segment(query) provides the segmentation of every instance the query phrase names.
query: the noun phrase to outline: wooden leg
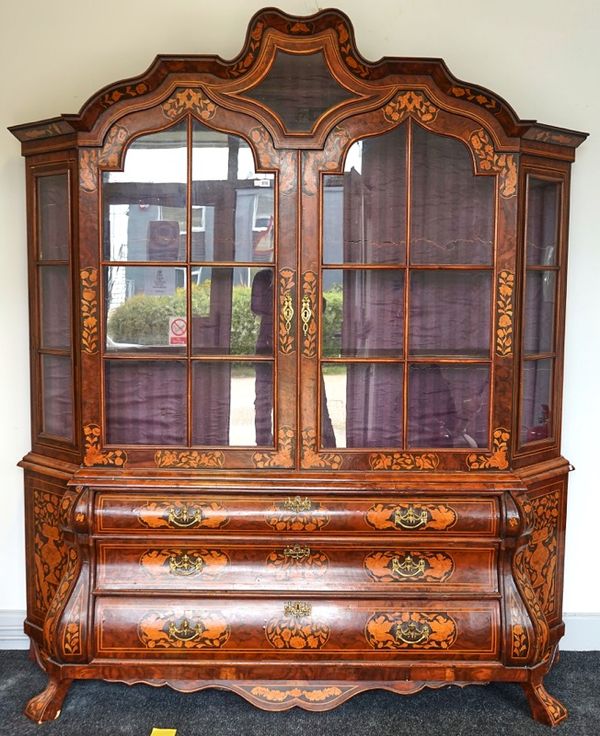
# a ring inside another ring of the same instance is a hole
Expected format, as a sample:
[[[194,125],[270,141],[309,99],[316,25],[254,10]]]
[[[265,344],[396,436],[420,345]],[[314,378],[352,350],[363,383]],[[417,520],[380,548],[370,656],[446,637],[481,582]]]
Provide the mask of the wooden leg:
[[[38,724],[48,721],[57,719],[60,714],[63,701],[72,682],[71,678],[61,680],[51,676],[44,691],[31,699],[28,703],[24,711],[25,715]]]
[[[542,676],[533,673],[529,682],[521,683],[528,700],[532,715],[535,720],[549,726],[555,726],[567,718],[568,712],[565,706],[547,692],[543,684]]]

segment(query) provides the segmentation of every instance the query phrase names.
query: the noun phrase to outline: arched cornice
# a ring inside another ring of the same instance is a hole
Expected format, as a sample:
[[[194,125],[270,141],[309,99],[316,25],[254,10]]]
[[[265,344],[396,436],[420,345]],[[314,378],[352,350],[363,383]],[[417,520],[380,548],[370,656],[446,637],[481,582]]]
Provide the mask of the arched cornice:
[[[359,113],[386,102],[399,89],[428,88],[439,104],[447,109],[479,120],[482,126],[495,133],[498,140],[516,150],[518,145],[510,146],[510,140],[524,139],[545,147],[575,148],[585,139],[586,134],[520,120],[508,103],[499,96],[482,87],[463,82],[452,75],[441,59],[385,57],[375,62],[367,61],[357,49],[352,25],[344,13],[331,9],[320,11],[310,16],[294,16],[269,7],[258,12],[250,22],[242,52],[229,62],[217,56],[158,56],[144,74],[105,87],[89,99],[78,113],[30,124],[15,126],[10,129],[24,144],[68,136],[81,145],[101,145],[107,130],[122,116],[160,103],[178,89],[201,85],[214,100],[225,106],[255,114],[270,132],[277,147],[319,147],[330,129],[350,111]],[[263,79],[272,65],[277,50],[306,54],[317,49],[323,50],[329,67],[336,79],[348,92],[349,99],[324,113],[310,131],[292,137],[275,115],[248,100],[247,91]]]

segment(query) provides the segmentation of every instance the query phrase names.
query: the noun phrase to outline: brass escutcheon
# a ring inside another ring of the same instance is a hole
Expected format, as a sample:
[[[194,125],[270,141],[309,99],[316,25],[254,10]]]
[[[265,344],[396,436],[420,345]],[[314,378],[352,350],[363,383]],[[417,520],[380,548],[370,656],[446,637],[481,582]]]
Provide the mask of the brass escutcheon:
[[[200,636],[201,636],[204,631],[204,627],[200,621],[193,628],[188,619],[184,618],[181,623],[181,627],[178,628],[176,622],[170,622],[168,626],[168,637],[172,639],[184,642],[191,641]]]
[[[308,335],[309,325],[313,315],[310,296],[306,295],[302,298],[301,311],[301,318],[303,325],[303,333],[305,337]]]
[[[205,565],[204,561],[201,557],[197,556],[190,557],[186,552],[181,555],[171,555],[168,560],[170,572],[176,575],[183,576],[189,576],[200,572]]]
[[[283,303],[282,310],[282,314],[284,321],[286,333],[288,336],[291,332],[292,320],[294,315],[294,311],[292,298],[290,293],[287,293],[284,298]]]
[[[310,499],[308,497],[302,498],[299,495],[293,498],[289,497],[282,504],[284,509],[292,512],[297,514],[303,512],[307,512],[311,510],[312,506]]]
[[[198,508],[196,509],[190,509],[186,504],[182,504],[181,507],[171,506],[168,510],[168,514],[167,521],[172,525],[181,528],[188,528],[199,524],[202,520],[202,510]]]
[[[293,601],[295,602],[289,601],[284,605],[284,615],[287,617],[302,618],[310,615],[312,611],[312,606],[309,602]]]
[[[410,554],[406,554],[402,562],[399,557],[392,560],[392,571],[402,577],[408,578],[421,577],[425,572],[426,561],[423,557],[416,563]]]
[[[427,524],[428,520],[428,513],[426,508],[419,512],[416,511],[412,505],[404,511],[398,508],[395,510],[394,517],[394,524],[402,528],[411,530],[416,529]]]
[[[301,560],[310,556],[310,547],[303,547],[297,544],[285,547],[283,553],[285,557],[290,558],[297,560]]]
[[[397,625],[395,635],[396,639],[407,644],[420,644],[427,641],[432,632],[431,627],[426,623],[419,623],[414,621],[410,621]]]

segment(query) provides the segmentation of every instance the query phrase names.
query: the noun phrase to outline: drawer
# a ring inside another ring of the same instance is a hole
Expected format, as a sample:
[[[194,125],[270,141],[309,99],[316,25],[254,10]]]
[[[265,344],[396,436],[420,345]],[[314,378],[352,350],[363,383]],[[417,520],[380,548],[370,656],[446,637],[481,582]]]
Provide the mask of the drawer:
[[[309,662],[325,661],[333,657],[337,660],[388,661],[400,658],[489,660],[497,658],[499,645],[499,610],[497,601],[450,601],[398,600],[287,600],[283,599],[219,598],[198,599],[97,597],[96,602],[96,654],[104,658],[143,658],[192,659],[196,663],[222,660],[250,661],[260,655],[262,660],[289,660]]]
[[[160,494],[128,492],[98,492],[95,509],[97,533],[113,534],[126,532],[189,533],[248,532],[268,534],[279,533],[388,533],[396,535],[456,534],[496,536],[499,528],[499,506],[496,496],[465,498],[442,497],[396,496],[358,498],[354,496],[344,498],[321,495],[271,497],[247,495],[227,495],[216,492],[212,495]]]
[[[254,544],[245,546],[229,544],[156,546],[156,542],[143,544],[101,541],[98,545],[96,586],[100,590],[237,590],[241,591],[312,590],[367,591],[373,594],[418,591],[481,593],[495,593],[499,590],[495,546],[449,546],[442,550],[419,545],[384,547],[355,543],[318,544],[296,543],[281,546]]]

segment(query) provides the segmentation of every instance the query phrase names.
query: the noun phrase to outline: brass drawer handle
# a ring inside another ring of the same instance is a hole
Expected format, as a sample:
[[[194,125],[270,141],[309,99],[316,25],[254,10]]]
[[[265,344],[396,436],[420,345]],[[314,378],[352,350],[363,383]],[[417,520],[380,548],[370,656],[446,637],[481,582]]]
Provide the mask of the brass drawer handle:
[[[171,506],[168,510],[168,515],[167,520],[170,525],[180,528],[189,528],[201,523],[203,517],[201,508],[190,507],[186,504],[183,504],[179,507]]]
[[[394,514],[394,521],[396,525],[409,530],[417,529],[427,524],[428,520],[428,513],[426,508],[419,512],[411,505],[404,511],[398,508]]]
[[[285,331],[285,335],[290,335],[292,327],[292,322],[294,315],[293,301],[290,293],[288,292],[285,296],[283,301],[282,312],[282,316],[284,321]]]
[[[301,618],[310,616],[312,611],[312,606],[309,602],[293,601],[288,601],[284,607],[284,614],[286,617]]]
[[[188,619],[184,618],[181,623],[181,627],[178,629],[176,622],[173,621],[168,624],[168,636],[170,639],[184,642],[192,641],[202,635],[204,631],[204,626],[200,622],[192,627]]]
[[[424,575],[425,571],[425,559],[421,558],[417,563],[410,554],[406,554],[402,562],[399,557],[392,560],[392,571],[404,578],[416,578]]]
[[[301,309],[301,318],[303,325],[303,333],[305,337],[307,337],[309,329],[310,322],[313,316],[310,296],[306,295],[302,298]]]
[[[310,547],[303,547],[297,544],[285,547],[283,553],[285,557],[290,558],[297,560],[301,560],[310,556]]]
[[[308,497],[302,498],[299,495],[293,498],[289,497],[283,502],[283,508],[296,514],[309,511],[313,508],[310,500]]]
[[[171,555],[168,560],[170,572],[175,575],[184,576],[190,576],[200,572],[205,565],[204,561],[201,557],[197,556],[190,557],[187,553],[180,555]]]
[[[395,635],[397,640],[403,643],[412,645],[424,643],[428,640],[432,632],[431,627],[426,623],[422,623],[411,621],[397,625]]]

